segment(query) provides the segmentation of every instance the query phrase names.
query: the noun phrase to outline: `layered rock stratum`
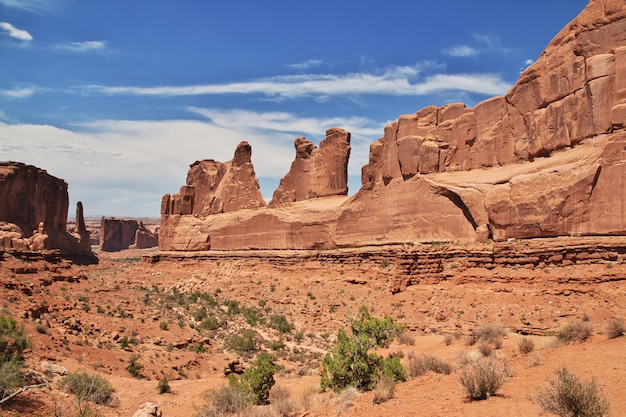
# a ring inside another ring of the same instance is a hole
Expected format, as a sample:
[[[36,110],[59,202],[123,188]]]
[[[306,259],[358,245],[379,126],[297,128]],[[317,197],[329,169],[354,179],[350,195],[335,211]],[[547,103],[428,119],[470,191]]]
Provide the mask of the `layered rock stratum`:
[[[362,188],[350,199],[339,192],[319,193],[311,191],[319,173],[333,172],[342,154],[313,158],[317,149],[307,140],[296,139],[297,156],[289,173],[283,179],[268,208],[257,196],[239,190],[259,190],[251,163],[235,175],[227,175],[235,164],[210,162],[210,181],[188,181],[177,195],[163,197],[160,242],[161,250],[305,249],[458,240],[476,240],[591,235],[622,235],[626,234],[626,4],[621,0],[591,0],[586,8],[553,39],[535,63],[528,68],[505,95],[491,98],[471,108],[459,103],[427,107],[387,125],[382,138],[370,145],[369,163],[362,168]],[[191,172],[206,161],[192,165]],[[228,177],[228,188],[220,185]]]
[[[49,174],[44,170],[31,165],[17,162],[0,162],[0,221],[0,248],[37,251],[51,249],[57,249],[66,254],[86,254],[91,252],[88,234],[84,228],[79,231],[79,235],[75,237],[66,231],[69,202],[68,187],[66,182]],[[78,203],[80,207],[80,213],[82,219],[82,203]],[[81,235],[86,239],[81,245]]]

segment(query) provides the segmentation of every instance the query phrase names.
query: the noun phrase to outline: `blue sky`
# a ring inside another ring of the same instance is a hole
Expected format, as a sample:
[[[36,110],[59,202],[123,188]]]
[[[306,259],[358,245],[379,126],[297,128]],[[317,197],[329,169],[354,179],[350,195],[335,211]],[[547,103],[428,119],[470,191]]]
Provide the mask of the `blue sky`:
[[[349,169],[351,195],[360,187],[360,167],[367,162],[370,143],[382,136],[384,124],[424,107],[462,101],[470,107],[487,98],[505,93],[528,65],[535,60],[552,38],[587,5],[585,0],[472,1],[452,0],[446,2],[342,0],[293,1],[203,0],[0,0],[0,160],[14,160],[35,165],[68,182],[72,216],[76,201],[83,201],[86,216],[112,215],[158,217],[162,194],[175,192],[184,184],[189,164],[201,159],[230,160],[239,141],[251,142],[255,168],[264,196],[269,199],[282,176],[287,172],[294,157],[293,139],[302,135],[318,144],[329,127],[342,127],[352,132],[352,150]]]

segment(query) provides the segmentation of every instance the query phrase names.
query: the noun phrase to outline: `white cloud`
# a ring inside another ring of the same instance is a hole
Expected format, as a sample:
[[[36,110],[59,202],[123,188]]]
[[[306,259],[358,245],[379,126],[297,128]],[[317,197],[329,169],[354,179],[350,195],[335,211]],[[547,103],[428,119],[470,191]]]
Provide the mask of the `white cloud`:
[[[317,67],[323,64],[323,60],[319,59],[311,59],[300,63],[296,63],[288,65],[291,68],[298,70],[303,70],[315,67]]]
[[[105,49],[107,45],[105,41],[84,41],[80,42],[71,42],[63,44],[59,44],[55,46],[56,49],[67,50],[67,51],[78,52],[96,51],[100,51]]]
[[[47,125],[0,123],[0,153],[2,159],[13,160],[35,165],[68,182],[72,205],[79,200],[85,204],[86,215],[147,216],[158,216],[161,196],[167,193],[176,193],[184,183],[189,165],[199,159],[231,160],[238,143],[246,139],[252,146],[252,157],[257,177],[274,179],[273,185],[287,173],[295,155],[293,140],[302,134],[317,144],[324,137],[326,129],[335,126],[344,128],[351,132],[353,149],[349,171],[354,176],[358,176],[362,165],[367,162],[370,142],[382,135],[384,124],[361,118],[301,119],[290,113],[257,113],[241,110],[226,111],[192,108],[192,112],[206,116],[206,121],[188,120],[141,121],[119,120],[99,120],[65,129]],[[270,197],[275,189],[261,189],[264,196]],[[119,203],[111,203],[115,198]]]
[[[164,86],[148,87],[91,85],[76,87],[77,91],[86,94],[154,96],[184,96],[234,94],[258,94],[281,99],[304,97],[323,97],[341,95],[380,95],[405,96],[429,94],[438,91],[457,90],[488,95],[504,94],[511,85],[495,74],[437,74],[419,81],[422,65],[390,67],[379,73],[350,73],[342,75],[328,74],[309,74],[277,76],[259,80],[226,84],[206,84],[183,86]]]
[[[0,28],[4,30],[10,37],[23,41],[28,42],[32,40],[33,38],[31,34],[25,30],[19,29],[15,27],[11,24],[7,22],[0,22]]]
[[[29,97],[36,93],[38,89],[34,87],[25,87],[23,88],[18,88],[10,90],[0,89],[0,97],[11,98],[24,98]]]
[[[466,45],[458,45],[450,48],[444,49],[442,52],[445,54],[456,57],[468,57],[477,55],[481,52],[479,50],[473,47]]]
[[[4,6],[14,8],[31,12],[36,13],[42,13],[50,10],[56,7],[56,3],[58,3],[58,0],[0,0],[0,4]]]

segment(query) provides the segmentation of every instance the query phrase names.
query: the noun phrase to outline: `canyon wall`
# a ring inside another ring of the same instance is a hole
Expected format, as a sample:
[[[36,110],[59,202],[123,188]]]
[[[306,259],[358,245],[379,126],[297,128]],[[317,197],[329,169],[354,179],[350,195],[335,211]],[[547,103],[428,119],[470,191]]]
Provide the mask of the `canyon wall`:
[[[205,209],[211,201],[222,201],[225,194],[217,186],[199,187],[190,179],[175,197],[165,196],[162,205],[160,248],[165,250],[330,248],[446,240],[499,241],[516,238],[586,235],[626,235],[626,4],[621,0],[591,0],[586,8],[552,40],[535,63],[522,74],[505,96],[494,97],[471,108],[459,103],[427,107],[385,126],[383,137],[370,146],[369,163],[362,168],[362,188],[350,199],[339,192],[312,193],[311,182],[317,173],[337,171],[347,167],[346,145],[333,149],[336,158],[315,158],[317,147],[305,139],[296,139],[296,158],[268,206],[253,197],[247,206],[239,199],[228,209]],[[238,183],[257,184],[252,168],[241,172]],[[228,169],[214,162],[215,179]]]

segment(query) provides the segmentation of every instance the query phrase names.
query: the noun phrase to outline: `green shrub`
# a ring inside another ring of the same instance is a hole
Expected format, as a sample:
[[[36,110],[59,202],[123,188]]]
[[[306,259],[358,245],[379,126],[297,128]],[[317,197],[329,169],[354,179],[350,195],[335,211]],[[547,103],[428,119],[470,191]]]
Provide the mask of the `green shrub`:
[[[74,394],[78,398],[79,402],[86,401],[90,401],[96,404],[105,405],[109,405],[112,403],[114,390],[111,386],[108,381],[96,374],[87,374],[85,371],[79,370],[73,373],[70,373],[62,379],[60,384],[63,389],[70,393]]]
[[[241,384],[242,384],[250,389],[254,396],[254,403],[261,405],[268,403],[269,395],[271,389],[275,383],[274,374],[277,368],[275,362],[276,358],[272,355],[265,353],[263,353],[258,356],[253,364],[248,368],[244,372],[241,379]]]
[[[201,329],[206,330],[216,330],[223,326],[225,324],[222,322],[214,316],[210,316],[206,318],[197,326]]]
[[[565,366],[555,371],[556,379],[548,379],[548,386],[538,392],[535,399],[541,408],[562,417],[602,417],[607,415],[610,408],[610,404],[598,387],[596,380],[592,379],[586,382],[581,381],[579,377],[574,374],[570,373]]]
[[[587,322],[583,321],[578,321],[576,322],[570,322],[565,324],[557,331],[556,336],[559,342],[567,344],[575,342],[583,342],[591,336],[593,332],[593,328],[591,324]]]
[[[246,308],[241,311],[242,315],[248,324],[253,327],[257,326],[260,320],[260,315],[259,311],[255,308]]]
[[[140,372],[143,368],[143,366],[139,361],[139,355],[133,354],[130,358],[127,366],[126,369],[133,377],[137,378],[141,378],[141,376]]]
[[[23,386],[25,383],[20,364],[12,361],[8,361],[0,364],[0,401],[14,392],[16,388]]]
[[[158,382],[157,388],[159,392],[159,394],[171,393],[172,391],[171,387],[169,384],[170,378],[169,374],[163,373],[162,373],[160,378]]]
[[[392,379],[394,381],[407,381],[407,372],[401,363],[399,355],[392,355],[382,360],[381,365],[381,373],[384,377]]]
[[[459,381],[465,390],[470,400],[484,400],[496,394],[507,379],[506,372],[503,366],[494,360],[490,359],[481,359],[473,363],[462,369]]]
[[[292,329],[292,325],[288,321],[283,315],[273,315],[269,317],[269,327],[277,330],[282,333],[290,333]]]
[[[626,325],[623,318],[613,318],[608,321],[606,329],[608,339],[611,339],[621,337],[626,335]]]
[[[254,351],[257,349],[256,334],[253,330],[247,330],[241,335],[235,335],[231,337],[228,343],[228,347],[238,353],[241,354]]]
[[[433,372],[441,374],[450,374],[452,371],[452,366],[439,357],[432,355],[423,354],[415,358],[411,358],[409,361],[409,373],[411,377],[417,377],[425,374],[428,372]]]
[[[28,346],[28,342],[23,328],[18,326],[16,321],[13,317],[0,316],[0,364],[11,361],[21,363],[23,352]]]
[[[386,346],[393,341],[396,335],[402,332],[402,327],[394,323],[390,316],[383,319],[372,317],[366,307],[362,307],[356,317],[349,317],[352,331],[350,336],[344,329],[339,329],[337,336],[337,342],[332,351],[325,355],[322,361],[321,390],[328,388],[338,391],[351,386],[361,389],[371,389],[372,385],[379,376],[385,361],[375,353],[370,353],[371,349],[380,346]],[[394,359],[386,365],[388,372],[399,373]],[[399,365],[399,358],[396,359]]]

